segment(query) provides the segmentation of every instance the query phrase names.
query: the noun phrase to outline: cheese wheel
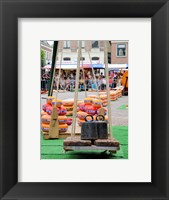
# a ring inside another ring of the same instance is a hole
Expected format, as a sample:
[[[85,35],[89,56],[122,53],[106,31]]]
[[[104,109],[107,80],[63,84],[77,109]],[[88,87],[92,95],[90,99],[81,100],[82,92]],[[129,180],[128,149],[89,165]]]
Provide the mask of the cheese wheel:
[[[47,124],[49,124],[51,119],[51,116],[49,115],[43,115],[41,118],[41,122]]]
[[[73,115],[73,111],[67,111],[66,116],[72,116]]]
[[[49,124],[42,123],[41,127],[43,132],[49,132],[49,126],[50,128]]]
[[[77,117],[80,119],[85,119],[86,115],[88,115],[86,112],[80,111],[77,113]]]
[[[47,115],[47,112],[42,111],[41,114],[42,115],[40,116]]]
[[[56,107],[61,107],[62,103],[63,102],[59,99],[53,99],[52,101],[52,105],[56,105]]]
[[[65,116],[58,116],[58,120],[59,124],[63,124],[67,123],[67,117]]]
[[[73,106],[74,104],[74,100],[72,99],[64,99],[66,100],[62,100],[62,105],[65,106]]]
[[[46,107],[46,111],[50,116],[52,113],[52,111],[53,109],[51,105]]]
[[[66,132],[68,128],[68,125],[66,124],[59,124],[59,132],[61,133],[62,132]]]
[[[89,95],[88,98],[97,99],[98,99],[100,98],[96,95]]]
[[[63,106],[62,105],[59,109],[59,115],[63,115],[61,116],[66,115],[67,111],[65,107]]]
[[[42,108],[43,111],[46,112],[46,108],[49,106],[51,106],[51,105],[47,103],[43,105]]]
[[[85,111],[85,103],[80,103],[78,106],[80,111]]]
[[[73,106],[63,106],[65,107],[67,111],[72,111],[73,110]]]
[[[72,118],[67,118],[67,124],[68,126],[72,124]]]
[[[107,95],[105,93],[104,95],[100,95],[100,99],[102,100],[107,99]]]
[[[87,105],[92,105],[93,101],[93,99],[88,97],[84,99],[84,104]]]
[[[55,98],[52,96],[48,96],[46,100],[46,103],[50,104],[51,106],[52,104],[52,100]]]
[[[85,120],[79,119],[78,119],[78,125],[81,126],[83,125],[81,124],[85,122]]]
[[[95,115],[97,112],[97,108],[92,105],[85,105],[86,110],[87,114]]]
[[[93,106],[97,108],[100,108],[102,104],[101,100],[95,99],[93,99]]]

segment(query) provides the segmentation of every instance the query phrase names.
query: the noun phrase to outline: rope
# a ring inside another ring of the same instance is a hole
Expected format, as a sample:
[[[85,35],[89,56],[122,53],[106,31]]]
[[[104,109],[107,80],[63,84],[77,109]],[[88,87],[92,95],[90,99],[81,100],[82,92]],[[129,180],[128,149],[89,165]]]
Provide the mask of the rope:
[[[107,41],[104,41],[104,54],[105,66],[106,82],[106,88],[107,94],[108,104],[107,108],[108,106],[108,111],[109,131],[110,138],[112,138],[112,124],[111,113],[110,94],[109,82],[108,69],[108,65],[107,50]]]
[[[96,87],[97,94],[99,98],[99,100],[101,100],[100,97],[98,89],[98,87],[95,74],[94,71],[92,64],[91,57],[90,58],[90,53],[88,52],[90,63],[92,68],[92,72],[94,77],[94,80]]]
[[[83,67],[83,60],[82,53],[81,51],[82,63],[82,69],[84,82],[85,93],[85,97],[87,97],[86,85],[85,80],[85,75]]]
[[[76,78],[75,89],[74,100],[73,115],[73,120],[71,133],[71,137],[74,137],[75,136],[76,120],[77,107],[78,91],[79,80],[80,64],[81,48],[81,41],[79,41],[78,54],[78,59],[76,73]]]
[[[61,72],[61,67],[63,54],[63,47],[62,45],[62,50],[61,55],[60,64],[58,77],[57,84],[57,89],[55,97],[57,100],[58,95],[59,85]]]

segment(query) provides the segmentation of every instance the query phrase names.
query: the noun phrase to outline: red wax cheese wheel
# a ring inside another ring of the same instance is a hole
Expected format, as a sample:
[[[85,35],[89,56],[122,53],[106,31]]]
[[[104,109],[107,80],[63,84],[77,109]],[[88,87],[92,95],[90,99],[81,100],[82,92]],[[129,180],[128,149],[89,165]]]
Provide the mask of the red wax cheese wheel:
[[[87,114],[95,115],[97,111],[97,107],[96,109],[93,105],[85,105],[85,107]]]
[[[50,116],[52,113],[52,111],[53,109],[51,105],[46,107],[46,111]]]
[[[44,112],[46,112],[46,108],[49,106],[51,106],[51,105],[47,103],[43,105],[42,108]]]
[[[67,124],[68,126],[72,124],[72,118],[67,118]]]
[[[85,111],[85,104],[84,103],[80,103],[78,106],[80,111]]]
[[[65,107],[63,106],[62,105],[59,109],[59,115],[63,115],[61,116],[66,115],[67,111]]]

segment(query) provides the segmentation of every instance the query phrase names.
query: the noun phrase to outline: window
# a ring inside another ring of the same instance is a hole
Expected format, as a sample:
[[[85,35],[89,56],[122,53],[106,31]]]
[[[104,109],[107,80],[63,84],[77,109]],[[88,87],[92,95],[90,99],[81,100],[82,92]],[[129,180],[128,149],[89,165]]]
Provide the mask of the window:
[[[70,61],[72,59],[69,57],[64,57],[63,60],[66,61]]]
[[[64,41],[64,49],[70,49],[70,41]]]
[[[80,59],[81,61],[86,59],[84,58],[86,57],[81,57]]]
[[[117,44],[117,57],[125,57],[126,55],[126,44]]]
[[[99,44],[98,41],[92,41],[92,48],[99,48]]]
[[[84,48],[85,48],[85,41],[81,41],[81,47]],[[78,48],[79,46],[79,40],[78,42]]]
[[[99,57],[92,57],[92,60],[99,60]]]

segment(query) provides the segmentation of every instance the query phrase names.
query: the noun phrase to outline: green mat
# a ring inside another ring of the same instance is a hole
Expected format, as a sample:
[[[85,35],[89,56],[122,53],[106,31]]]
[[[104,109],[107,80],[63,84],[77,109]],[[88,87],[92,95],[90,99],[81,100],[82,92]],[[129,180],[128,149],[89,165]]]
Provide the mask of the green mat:
[[[116,109],[121,109],[128,110],[128,107],[127,109],[125,104],[123,105],[122,105]]]
[[[44,140],[42,134],[41,137],[41,159],[127,159],[128,157],[128,126],[113,126],[113,130],[112,132],[114,137],[120,142],[121,146],[120,145],[120,150],[115,154],[104,153],[103,151],[99,150],[91,150],[83,151],[85,150],[71,151],[65,152],[63,148],[63,139]]]

